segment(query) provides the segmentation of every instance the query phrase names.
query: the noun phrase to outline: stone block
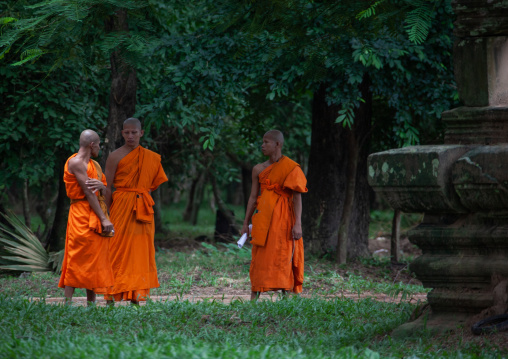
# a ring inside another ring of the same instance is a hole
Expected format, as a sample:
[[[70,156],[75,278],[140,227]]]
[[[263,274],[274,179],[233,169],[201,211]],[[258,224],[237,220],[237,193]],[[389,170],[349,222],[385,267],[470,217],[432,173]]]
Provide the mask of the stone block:
[[[454,73],[458,88],[459,98],[463,101],[466,106],[479,107],[489,105],[488,67],[487,54],[487,39],[461,39],[456,41],[454,45]]]
[[[462,213],[467,211],[461,204],[458,197],[453,188],[451,180],[451,170],[453,163],[473,147],[457,145],[442,145],[440,146],[415,146],[381,152],[370,155],[368,159],[368,177],[369,183],[375,191],[385,197],[391,206],[404,212]]]
[[[508,209],[508,144],[503,145],[489,146],[480,146],[473,149],[459,158],[452,168],[452,180],[456,193],[459,195],[461,203],[472,212],[480,212],[503,211]]]
[[[508,0],[452,0],[453,9],[456,15],[456,20],[454,26],[454,32],[455,36],[460,37],[491,36],[508,35]]]
[[[461,254],[455,255],[440,255],[432,253],[433,254],[425,254],[417,258],[410,264],[410,268],[422,282],[425,287],[438,288],[467,288],[471,290],[486,289],[490,286],[492,273],[497,273],[503,275],[508,276],[508,261],[504,258],[485,256],[466,256]]]
[[[465,289],[461,291],[451,291],[439,289],[433,289],[427,296],[428,301],[431,306],[434,313],[445,312],[445,313],[456,312],[463,312],[475,314],[486,308],[492,306],[493,302],[493,296],[491,292],[487,291],[482,292]]]
[[[493,304],[492,281],[495,276],[508,277],[508,213],[505,211],[496,215],[488,214],[466,214],[455,216],[455,221],[444,224],[435,223],[434,218],[425,218],[422,224],[412,230],[408,234],[410,241],[422,249],[423,255],[419,257],[410,264],[410,268],[422,282],[425,287],[434,288],[427,297],[434,313],[478,313]]]
[[[475,107],[508,105],[508,37],[504,36],[497,36],[495,37],[486,37],[459,39],[455,42],[454,49],[454,72],[458,88],[459,96],[466,106]]]
[[[508,107],[460,107],[452,110],[443,112],[442,117],[443,121],[446,125],[445,136],[445,144],[463,144],[492,145],[502,143],[508,143]]]

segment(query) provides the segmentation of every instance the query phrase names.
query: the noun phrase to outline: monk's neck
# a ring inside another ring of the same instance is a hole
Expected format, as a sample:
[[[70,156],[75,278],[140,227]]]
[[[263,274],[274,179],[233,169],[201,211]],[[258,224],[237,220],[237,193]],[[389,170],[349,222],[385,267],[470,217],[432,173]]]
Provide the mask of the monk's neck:
[[[271,164],[273,164],[279,162],[284,156],[280,153],[276,154],[275,154],[271,156],[270,155],[269,162]]]
[[[126,144],[125,144],[121,147],[123,147],[123,152],[127,154],[128,153],[132,152],[133,151],[139,147],[141,146],[139,144],[135,146],[129,146]]]
[[[92,154],[88,151],[85,151],[81,149],[80,149],[77,154],[76,157],[81,161],[86,164],[90,161],[91,155]]]

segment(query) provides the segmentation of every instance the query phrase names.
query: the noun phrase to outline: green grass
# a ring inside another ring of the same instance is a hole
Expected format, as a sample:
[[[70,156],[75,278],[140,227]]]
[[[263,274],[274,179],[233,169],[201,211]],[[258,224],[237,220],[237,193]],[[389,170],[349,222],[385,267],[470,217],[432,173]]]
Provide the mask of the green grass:
[[[179,300],[149,302],[146,306],[86,307],[44,304],[47,298],[63,295],[63,291],[57,287],[59,276],[51,273],[31,273],[22,277],[0,274],[0,358],[85,358],[94,357],[117,358],[314,358],[499,358],[508,356],[508,351],[498,349],[495,344],[499,337],[462,340],[467,334],[466,328],[447,336],[436,337],[425,331],[412,338],[396,339],[390,336],[390,331],[406,321],[416,306],[405,300],[412,295],[426,292],[405,269],[394,272],[387,259],[370,258],[340,266],[330,261],[307,256],[305,264],[304,296],[253,303],[235,299],[230,305],[211,299],[195,303]],[[156,254],[160,287],[151,292],[155,295],[198,295],[204,291],[219,298],[225,293],[249,293],[250,247],[240,250],[233,244],[202,244],[197,248],[180,250],[159,248]],[[172,236],[212,235],[215,218],[208,208],[203,207],[198,228],[191,230],[191,226],[169,222]],[[391,303],[375,301],[370,294],[402,295]],[[175,206],[165,215],[174,220],[184,210]],[[359,294],[352,299],[345,298],[344,293]],[[76,296],[85,296],[84,290],[78,290]],[[29,300],[40,297],[40,302]]]
[[[219,244],[215,246],[203,242],[201,248],[197,250],[182,252],[165,249],[160,249],[156,254],[159,281],[161,286],[153,291],[153,295],[180,295],[193,294],[193,290],[207,288],[218,294],[228,290],[239,290],[246,293],[250,292],[249,272],[250,262],[250,251],[247,246],[240,250],[233,244]],[[362,294],[366,292],[393,295],[401,293],[406,296],[427,291],[421,285],[407,284],[392,279],[389,262],[385,260],[373,260],[367,261],[363,264],[355,262],[345,266],[340,266],[332,262],[312,257],[307,257],[305,267],[305,278],[304,289],[307,294],[320,296],[338,295],[345,292]],[[62,296],[62,290],[57,288],[59,276],[53,273],[34,273],[17,277],[6,274],[0,276],[0,284],[3,293],[9,296],[36,297],[40,298]],[[367,270],[377,279],[373,280],[361,275],[363,270]]]
[[[215,301],[206,301],[195,304],[185,301],[153,302],[141,307],[71,307],[60,305],[51,305],[0,295],[1,327],[0,358],[84,358],[95,357],[118,358],[358,358],[407,357],[430,358],[438,357],[461,358],[497,358],[502,354],[493,346],[462,343],[460,349],[444,349],[442,343],[424,332],[417,338],[395,340],[388,335],[391,330],[408,319],[414,306],[406,303],[383,303],[368,299],[358,301],[337,299],[333,300],[294,298],[272,302],[268,301],[250,302],[235,301],[228,305]]]

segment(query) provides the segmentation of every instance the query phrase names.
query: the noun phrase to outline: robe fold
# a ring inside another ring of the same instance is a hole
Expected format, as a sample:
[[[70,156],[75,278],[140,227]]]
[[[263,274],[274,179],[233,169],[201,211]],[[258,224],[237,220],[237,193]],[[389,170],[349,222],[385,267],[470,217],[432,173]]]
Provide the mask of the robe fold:
[[[104,299],[111,300],[145,300],[149,297],[150,289],[159,287],[155,258],[154,235],[155,231],[153,206],[154,202],[149,192],[155,190],[161,184],[168,180],[161,165],[161,157],[156,153],[139,146],[119,161],[117,167],[113,184],[115,188],[110,209],[110,217],[115,229],[115,236],[111,239],[110,256],[115,278],[115,285]]]
[[[298,164],[287,157],[283,156],[279,161],[266,168],[258,175],[261,192],[256,205],[257,212],[252,216],[252,259],[250,269],[252,292],[262,292],[281,289],[297,293],[301,293],[304,276],[304,256],[303,239],[293,240],[292,231],[295,220],[294,214],[293,193],[298,192],[303,193],[307,192],[305,175]]]
[[[77,155],[73,154],[67,161],[64,168],[64,179],[67,195],[72,200],[69,212],[66,236],[65,250],[59,287],[63,288],[67,286],[77,288],[85,288],[93,291],[98,294],[105,294],[114,285],[114,278],[109,257],[110,238],[101,236],[102,228],[100,220],[91,207],[84,193],[75,176],[68,171],[68,161]],[[97,170],[91,159],[87,167],[87,175],[91,178],[97,178]],[[103,174],[101,181],[106,185],[106,178]]]

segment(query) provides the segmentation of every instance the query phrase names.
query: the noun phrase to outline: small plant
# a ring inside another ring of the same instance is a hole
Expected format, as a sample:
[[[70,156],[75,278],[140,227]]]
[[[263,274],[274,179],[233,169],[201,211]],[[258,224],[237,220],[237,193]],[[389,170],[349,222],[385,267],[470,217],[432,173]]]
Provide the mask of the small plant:
[[[35,234],[15,215],[11,211],[10,215],[0,214],[6,219],[10,226],[0,223],[0,241],[3,245],[3,251],[5,255],[1,255],[0,269],[16,271],[34,272],[61,271],[63,256],[63,251],[52,253],[48,253],[44,248]]]

